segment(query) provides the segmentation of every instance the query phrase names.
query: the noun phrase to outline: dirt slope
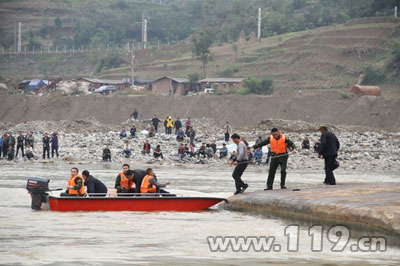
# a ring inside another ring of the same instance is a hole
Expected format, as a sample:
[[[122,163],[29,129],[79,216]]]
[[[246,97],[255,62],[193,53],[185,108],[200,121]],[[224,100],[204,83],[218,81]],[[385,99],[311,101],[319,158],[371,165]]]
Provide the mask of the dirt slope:
[[[237,95],[221,96],[211,96],[207,95],[199,96],[173,97],[149,96],[136,96],[132,97],[120,96],[99,96],[95,95],[79,96],[61,96],[49,95],[41,97],[20,95],[2,97],[0,101],[0,121],[5,122],[19,123],[32,120],[74,120],[94,117],[103,123],[112,124],[119,124],[127,119],[135,107],[139,109],[140,119],[151,119],[154,113],[158,114],[159,118],[163,119],[168,115],[183,118],[192,117],[196,118],[207,117],[213,118],[222,126],[225,121],[230,121],[235,128],[256,126],[261,120],[272,119],[301,120],[314,123],[326,123],[334,125],[353,125],[393,131],[400,131],[400,98],[354,97],[350,99],[343,99],[338,92],[332,91],[323,92],[308,93],[302,96],[241,96]]]

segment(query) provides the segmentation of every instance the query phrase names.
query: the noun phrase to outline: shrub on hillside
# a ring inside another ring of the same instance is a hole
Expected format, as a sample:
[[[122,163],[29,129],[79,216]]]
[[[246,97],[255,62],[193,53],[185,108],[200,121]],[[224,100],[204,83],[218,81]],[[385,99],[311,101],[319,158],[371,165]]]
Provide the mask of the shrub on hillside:
[[[373,68],[371,65],[367,65],[364,69],[364,78],[362,82],[361,81],[361,85],[374,85],[382,83],[386,80],[386,75],[383,70]]]
[[[253,78],[246,79],[244,82],[244,86],[248,89],[248,93],[253,94],[265,95],[269,95],[273,93],[273,81],[267,78],[259,79],[255,77],[251,77]]]
[[[112,69],[110,68],[115,68],[119,67],[122,63],[123,61],[122,59],[117,52],[110,52],[106,57],[102,58],[97,66],[96,71],[98,73],[99,73],[105,68]]]
[[[394,65],[399,66],[400,64],[400,40],[397,41],[396,41],[392,44],[391,53],[393,58],[391,63]]]

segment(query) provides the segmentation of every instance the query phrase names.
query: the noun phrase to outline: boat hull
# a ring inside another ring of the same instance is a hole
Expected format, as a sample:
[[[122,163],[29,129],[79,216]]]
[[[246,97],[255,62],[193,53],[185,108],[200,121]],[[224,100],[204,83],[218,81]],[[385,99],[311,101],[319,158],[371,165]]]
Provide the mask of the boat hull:
[[[189,211],[198,211],[207,209],[216,204],[225,200],[224,198],[204,197],[153,197],[149,196],[137,197],[87,197],[83,198],[75,197],[58,197],[50,196],[49,199],[50,210],[55,211],[178,211],[182,212]]]

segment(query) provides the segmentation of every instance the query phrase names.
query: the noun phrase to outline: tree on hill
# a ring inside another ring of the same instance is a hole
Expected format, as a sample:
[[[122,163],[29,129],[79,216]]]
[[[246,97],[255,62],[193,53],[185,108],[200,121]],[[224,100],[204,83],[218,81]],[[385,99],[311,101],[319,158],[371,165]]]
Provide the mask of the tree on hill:
[[[383,83],[386,79],[386,75],[382,70],[373,68],[371,65],[366,65],[368,66],[364,67],[364,75],[365,75],[363,80],[361,83],[361,85],[375,85]]]
[[[269,95],[273,93],[273,81],[267,78],[259,79],[255,77],[251,77],[251,78],[245,80],[244,82],[244,86],[248,89],[248,93],[253,94],[265,95]]]
[[[62,28],[62,21],[59,16],[58,18],[57,16],[57,19],[56,17],[54,21],[55,27],[59,29],[60,28]]]
[[[198,60],[202,63],[203,74],[205,78],[206,76],[206,67],[209,62],[212,61],[211,51],[210,48],[214,40],[214,36],[213,32],[209,29],[205,28],[207,29],[203,29],[199,32],[193,35],[192,40],[192,55]]]

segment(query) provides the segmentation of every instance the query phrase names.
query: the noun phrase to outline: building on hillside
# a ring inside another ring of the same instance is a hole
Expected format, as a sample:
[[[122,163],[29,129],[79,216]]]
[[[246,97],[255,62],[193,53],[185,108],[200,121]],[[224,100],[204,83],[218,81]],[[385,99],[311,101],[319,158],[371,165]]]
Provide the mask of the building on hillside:
[[[89,89],[92,90],[100,87],[106,85],[112,85],[116,87],[117,89],[121,90],[125,90],[130,88],[131,87],[131,83],[130,79],[126,78],[118,80],[105,79],[89,78],[81,77],[76,80],[84,83],[88,83]]]
[[[244,78],[206,78],[199,81],[200,85],[201,91],[203,91],[207,88],[211,88],[215,89],[215,88],[220,91],[224,91],[227,92],[233,89],[237,88],[241,88],[243,85]]]
[[[152,82],[152,84],[151,89],[154,94],[167,95],[186,95],[189,83],[189,80],[185,78],[175,78],[167,76],[158,79]]]
[[[353,87],[349,89],[349,93],[350,92],[358,96],[367,95],[377,96],[381,96],[381,88],[377,86],[368,86],[358,85],[354,85]]]

